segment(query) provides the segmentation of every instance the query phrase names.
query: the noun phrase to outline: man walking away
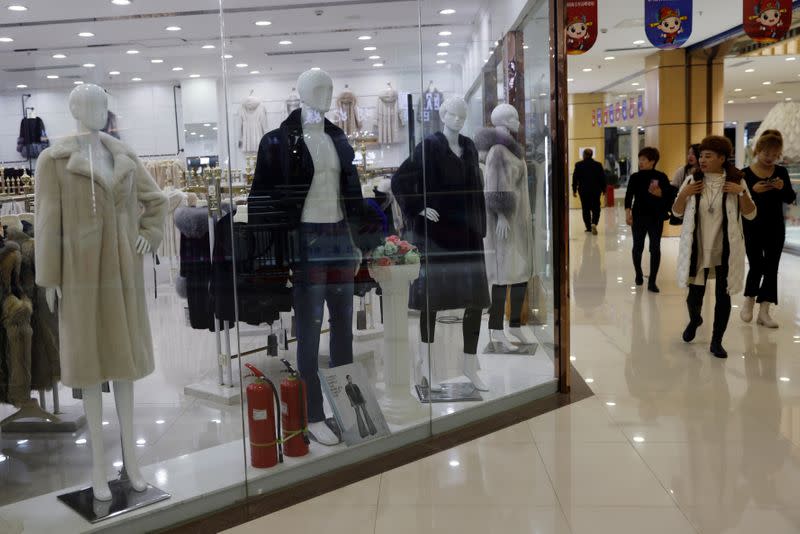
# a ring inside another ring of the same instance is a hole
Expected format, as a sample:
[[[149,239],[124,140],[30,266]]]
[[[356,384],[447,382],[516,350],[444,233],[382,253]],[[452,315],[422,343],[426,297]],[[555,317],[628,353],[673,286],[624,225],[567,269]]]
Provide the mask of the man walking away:
[[[583,152],[583,160],[576,163],[573,178],[573,196],[577,197],[580,194],[584,222],[587,232],[597,235],[597,226],[599,222],[601,205],[600,200],[601,195],[605,194],[606,186],[605,173],[602,165],[593,159],[593,150],[587,148]]]

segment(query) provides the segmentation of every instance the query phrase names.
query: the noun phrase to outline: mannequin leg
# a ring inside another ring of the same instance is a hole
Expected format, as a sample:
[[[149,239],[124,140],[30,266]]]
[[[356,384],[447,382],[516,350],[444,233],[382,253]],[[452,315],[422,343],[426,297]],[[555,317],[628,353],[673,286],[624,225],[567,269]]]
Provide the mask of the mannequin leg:
[[[101,386],[98,384],[94,386],[88,387],[82,389],[84,410],[88,423],[93,465],[92,472],[92,486],[95,499],[101,501],[111,501],[112,495],[108,483],[106,472],[106,459],[102,426],[102,397]]]
[[[415,380],[419,385],[424,377],[428,383],[430,388],[435,391],[442,389],[432,382],[431,347],[434,341],[436,319],[437,311],[430,311],[423,309],[420,315],[420,339],[419,352],[415,368]]]
[[[123,455],[125,469],[133,489],[140,492],[145,491],[148,485],[140,471],[139,464],[136,454],[135,438],[133,424],[133,404],[134,398],[133,381],[119,380],[113,383],[115,402],[121,430]]]
[[[506,336],[504,330],[504,318],[507,290],[508,286],[504,285],[494,285],[492,288],[492,298],[490,312],[489,329],[490,339],[494,349],[504,353],[513,352],[516,350],[512,343]]]
[[[478,308],[466,308],[463,321],[464,349],[464,371],[465,375],[479,391],[488,391],[488,387],[479,376],[478,371],[480,367],[477,354],[477,348],[480,332],[482,310]]]
[[[526,344],[531,344],[530,340],[525,334],[522,329],[522,313],[525,299],[528,289],[528,281],[522,283],[511,285],[511,314],[509,331],[511,335],[517,339],[519,343]]]

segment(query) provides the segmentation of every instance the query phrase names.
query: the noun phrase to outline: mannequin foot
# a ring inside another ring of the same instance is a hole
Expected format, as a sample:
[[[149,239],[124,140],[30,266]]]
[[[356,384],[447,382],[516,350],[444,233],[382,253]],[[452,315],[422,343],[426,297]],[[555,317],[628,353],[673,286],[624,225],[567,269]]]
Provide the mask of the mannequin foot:
[[[509,333],[518,340],[519,343],[527,345],[532,343],[527,337],[521,327],[509,327]]]
[[[107,481],[106,476],[105,469],[101,468],[93,468],[92,486],[94,499],[98,501],[112,501],[112,494]]]
[[[338,438],[327,425],[326,422],[322,421],[323,422],[309,423],[309,431],[314,441],[326,446],[334,446],[340,443]]]
[[[465,375],[479,391],[489,391],[488,387],[479,376],[478,372],[479,364],[477,355],[473,354],[464,354],[464,373]]]
[[[142,492],[146,491],[148,487],[148,483],[142,475],[136,462],[131,464],[126,464],[126,473],[131,486],[134,490],[138,492]]]
[[[506,336],[503,330],[490,330],[490,339],[492,343],[493,349],[497,352],[503,353],[516,352],[516,348]]]

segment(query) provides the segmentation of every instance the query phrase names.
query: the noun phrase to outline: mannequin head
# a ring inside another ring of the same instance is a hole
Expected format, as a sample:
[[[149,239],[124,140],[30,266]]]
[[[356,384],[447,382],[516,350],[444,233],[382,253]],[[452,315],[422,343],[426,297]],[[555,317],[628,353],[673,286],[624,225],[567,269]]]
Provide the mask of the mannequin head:
[[[446,128],[455,132],[460,132],[463,128],[465,124],[468,112],[468,108],[464,99],[460,97],[451,97],[446,100],[439,109],[440,116]]]
[[[298,91],[303,107],[309,108],[324,114],[330,110],[332,101],[333,91],[333,84],[331,76],[323,71],[309,70],[300,75],[297,83]]]
[[[509,104],[499,104],[493,111],[491,117],[492,124],[497,127],[505,127],[510,131],[515,133],[519,131],[520,125],[519,115],[517,109],[513,106]]]
[[[79,123],[82,127],[90,131],[98,131],[106,126],[108,118],[108,102],[107,95],[104,89],[94,84],[82,84],[75,88],[71,93],[69,99],[69,108],[72,115]]]

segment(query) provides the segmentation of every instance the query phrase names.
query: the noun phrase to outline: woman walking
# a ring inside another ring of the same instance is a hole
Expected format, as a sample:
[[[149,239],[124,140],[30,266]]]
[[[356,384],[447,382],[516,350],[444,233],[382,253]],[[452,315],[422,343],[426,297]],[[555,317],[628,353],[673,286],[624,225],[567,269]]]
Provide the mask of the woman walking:
[[[702,323],[702,306],[708,280],[716,278],[714,323],[710,351],[717,358],[728,358],[722,343],[731,313],[731,296],[743,290],[745,248],[741,218],[752,220],[756,218],[757,210],[741,172],[728,162],[734,148],[726,137],[709,136],[700,145],[699,171],[685,180],[673,206],[673,215],[683,220],[678,263],[678,282],[682,287],[689,286],[687,305],[690,321],[683,334],[684,342],[694,341],[697,330]]]
[[[652,147],[645,147],[639,153],[639,170],[630,177],[625,200],[626,216],[626,223],[632,227],[633,241],[633,250],[632,254],[637,286],[643,285],[644,277],[641,265],[644,247],[645,238],[649,236],[650,268],[648,291],[656,293],[660,292],[656,282],[661,258],[661,240],[664,222],[667,218],[668,208],[671,204],[672,190],[667,175],[655,169],[660,157],[659,151]]]
[[[785,239],[785,222],[783,204],[790,204],[796,201],[796,194],[791,185],[787,168],[776,164],[781,159],[783,148],[783,136],[778,130],[766,130],[758,139],[755,150],[756,160],[744,172],[744,178],[753,195],[759,214],[755,220],[743,222],[747,256],[750,266],[745,289],[745,301],[740,314],[742,321],[749,323],[753,320],[755,302],[760,303],[757,324],[771,328],[778,328],[779,324],[770,317],[770,306],[778,304],[778,270]]]
[[[699,163],[698,163],[700,151],[700,144],[692,144],[688,149],[686,165],[678,169],[673,176],[671,184],[675,189],[679,189],[686,179],[687,178],[699,170]]]

